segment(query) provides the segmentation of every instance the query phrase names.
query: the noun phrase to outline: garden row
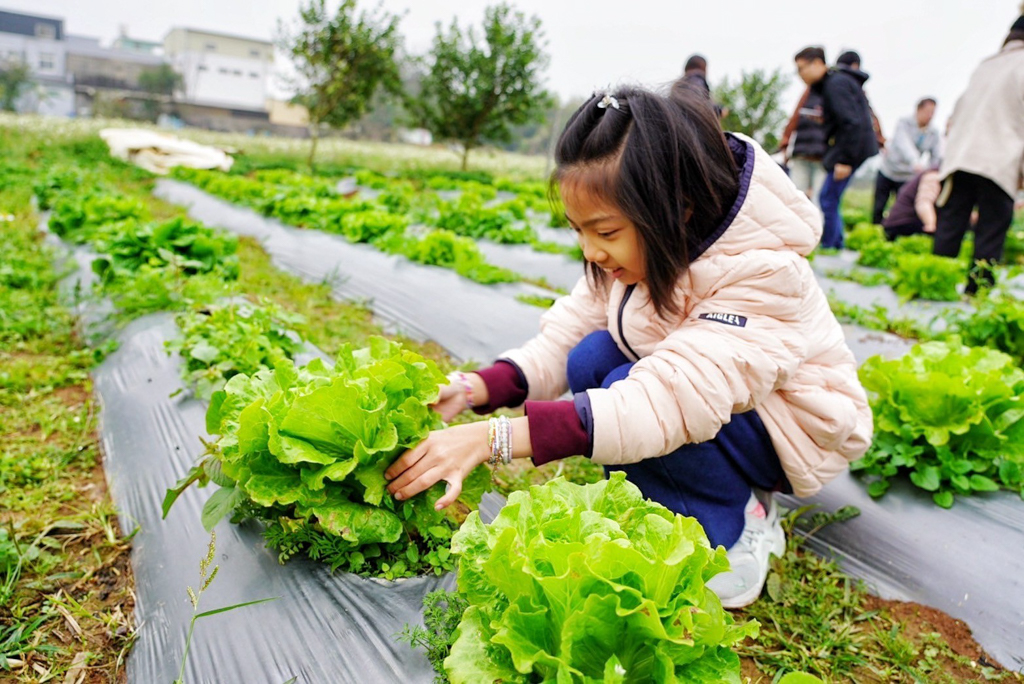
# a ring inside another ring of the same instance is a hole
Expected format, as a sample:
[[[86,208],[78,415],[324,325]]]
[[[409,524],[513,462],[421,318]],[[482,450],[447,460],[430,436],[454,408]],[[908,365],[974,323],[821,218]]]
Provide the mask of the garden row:
[[[50,228],[66,240],[93,248],[99,293],[114,300],[123,318],[160,310],[184,311],[178,322],[183,334],[171,347],[183,357],[182,372],[197,394],[211,397],[206,423],[215,439],[189,480],[211,481],[219,487],[203,509],[203,522],[211,527],[221,517],[258,519],[282,560],[301,552],[340,568],[376,576],[393,577],[451,569],[458,558],[461,607],[441,640],[454,645],[447,668],[455,681],[478,681],[486,675],[510,681],[564,677],[602,681],[736,681],[740,640],[753,633],[753,623],[735,624],[704,585],[705,575],[722,566],[723,552],[709,549],[700,527],[640,498],[635,488],[620,480],[583,487],[559,481],[516,495],[494,523],[485,526],[474,512],[450,541],[468,506],[452,517],[432,511],[429,495],[400,506],[383,494],[382,467],[438,423],[426,408],[443,379],[432,363],[385,340],[375,340],[363,349],[341,346],[334,366],[317,361],[298,366],[306,325],[292,314],[264,303],[226,303],[220,298],[243,291],[238,239],[176,215],[155,220],[146,198],[115,178],[134,173],[115,165],[108,176],[71,166],[42,175],[36,186],[40,206],[50,208]],[[559,582],[569,569],[581,575],[588,591]],[[567,592],[579,597],[572,611],[563,611]],[[778,586],[779,598],[800,591]],[[780,663],[762,649],[765,663]],[[486,487],[486,470],[477,489]],[[562,635],[554,643],[545,634]]]
[[[377,193],[372,199],[346,198],[337,194],[337,180],[326,180],[283,170],[259,170],[249,177],[211,171],[179,169],[173,175],[219,197],[251,208],[264,215],[291,225],[340,234],[353,243],[368,243],[387,253],[405,256],[414,262],[447,267],[470,279],[485,284],[523,280],[523,276],[488,263],[474,241],[481,238],[500,244],[525,244],[541,252],[577,255],[579,249],[541,240],[528,221],[540,210],[547,211],[548,203],[536,184],[486,185],[477,181],[453,180],[443,176],[430,177],[421,185],[405,179],[393,179],[364,170],[354,173],[361,186]],[[516,187],[519,196],[493,205],[500,187]],[[445,200],[437,193],[438,186],[459,196]]]
[[[210,298],[229,294],[238,275],[237,239],[180,217],[154,222],[141,201],[73,168],[50,172],[35,186],[40,207],[50,211],[49,229],[69,243],[89,245],[98,255],[91,266],[99,276],[98,293],[111,298],[122,313],[194,307],[178,319],[185,336],[172,346],[188,360],[182,368],[199,393],[212,393],[206,428],[218,438],[203,460],[165,501],[166,508],[189,483],[212,481],[220,487],[203,507],[204,524],[211,529],[222,516],[261,519],[269,542],[284,560],[300,550],[337,568],[388,578],[453,569],[457,555],[464,573],[476,567],[475,591],[465,595],[488,598],[485,609],[517,632],[516,644],[541,636],[532,626],[519,624],[519,615],[549,591],[548,604],[562,591],[541,579],[563,574],[555,567],[513,578],[500,563],[485,573],[493,555],[487,543],[448,546],[467,508],[456,508],[458,519],[432,509],[440,488],[401,504],[385,495],[382,472],[398,453],[420,441],[439,419],[427,409],[444,380],[434,364],[379,337],[366,349],[341,348],[334,366],[315,359],[299,368],[294,360],[302,342],[280,311],[250,304],[216,305]],[[587,625],[558,648],[539,641],[553,652],[541,662],[526,661],[499,633],[479,612],[468,612],[462,630],[469,631],[448,667],[455,681],[474,681],[480,667],[504,668],[506,680],[519,671],[550,676],[622,677],[627,672],[642,678],[727,679],[738,673],[739,660],[729,647],[753,632],[755,623],[737,627],[704,584],[705,566],[723,569],[724,551],[711,549],[698,525],[642,500],[637,489],[620,480],[584,487],[556,481],[531,494],[538,499],[533,524],[549,517],[553,505],[583,521],[589,508],[605,519],[603,532],[589,523],[566,530],[560,544],[549,530],[542,552],[556,554],[549,562],[595,567],[591,600],[604,593],[604,605],[631,626],[602,645],[608,656],[604,662],[567,660],[574,638],[589,642]],[[652,574],[623,599],[608,582],[619,581],[620,568],[644,558]],[[463,503],[472,508],[489,481],[483,468],[464,489]],[[659,545],[622,546],[644,528]],[[529,538],[540,540],[539,528],[522,521],[513,525]],[[596,607],[578,613],[606,626],[609,618]],[[469,517],[477,536],[502,529],[483,526],[475,514]],[[572,613],[557,611],[544,620],[573,620]],[[515,505],[498,517],[513,522]],[[595,546],[596,534],[607,537],[606,548]],[[488,630],[494,642],[480,639],[480,629]],[[680,555],[681,544],[695,550]]]

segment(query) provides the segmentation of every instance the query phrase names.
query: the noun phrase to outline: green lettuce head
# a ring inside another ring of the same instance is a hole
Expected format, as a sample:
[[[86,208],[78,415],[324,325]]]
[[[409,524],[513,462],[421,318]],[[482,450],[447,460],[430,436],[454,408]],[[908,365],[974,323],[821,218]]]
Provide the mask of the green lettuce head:
[[[712,549],[700,524],[643,498],[639,489],[627,481],[623,473],[614,473],[609,480],[589,485],[574,485],[560,478],[513,495],[493,523],[486,525],[473,512],[453,538],[452,549],[459,558],[458,587],[469,603],[445,666],[452,683],[551,681],[564,682],[739,682],[739,660],[729,647],[757,631],[756,622],[737,626],[705,582],[729,567],[724,548]]]

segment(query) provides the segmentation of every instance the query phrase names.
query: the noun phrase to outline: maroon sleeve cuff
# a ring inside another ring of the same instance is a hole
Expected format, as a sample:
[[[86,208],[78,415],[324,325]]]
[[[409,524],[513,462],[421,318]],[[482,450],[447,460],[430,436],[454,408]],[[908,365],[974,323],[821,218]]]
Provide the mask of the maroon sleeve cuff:
[[[525,405],[525,412],[528,419],[534,465],[539,465],[571,456],[588,454],[590,446],[590,438],[578,414],[574,401],[562,400],[560,401],[528,401]]]
[[[489,404],[473,407],[475,412],[482,415],[493,411],[498,408],[519,406],[525,401],[528,394],[528,387],[522,372],[515,364],[509,361],[500,360],[490,367],[473,371],[480,376],[487,388]]]

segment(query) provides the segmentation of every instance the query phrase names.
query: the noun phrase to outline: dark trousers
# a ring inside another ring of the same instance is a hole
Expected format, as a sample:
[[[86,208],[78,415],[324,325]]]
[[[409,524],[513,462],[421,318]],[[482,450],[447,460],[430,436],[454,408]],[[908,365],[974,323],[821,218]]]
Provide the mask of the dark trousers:
[[[876,177],[873,212],[873,224],[882,224],[885,210],[890,198],[896,195],[905,183],[905,181],[897,181],[885,176],[882,172],[878,172]]]
[[[623,470],[628,480],[637,486],[645,496],[679,514],[695,517],[704,528],[713,546],[720,544],[728,548],[737,541],[744,527],[744,511],[753,487],[765,490],[791,490],[766,429],[755,411],[734,415],[713,439],[703,443],[687,444],[668,454],[627,465],[606,467],[606,473]],[[605,388],[627,376],[633,364],[619,349],[608,331],[598,331],[587,336],[569,353],[567,368],[570,388],[573,394],[596,388]]]
[[[852,179],[852,175],[840,181],[836,180],[832,171],[826,177],[819,195],[819,205],[823,213],[823,232],[820,246],[829,249],[841,249],[844,244],[844,226],[840,211],[841,199],[846,187]]]
[[[975,237],[972,264],[968,275],[967,294],[975,294],[980,285],[993,285],[994,275],[991,265],[999,262],[1002,258],[1006,236],[1013,219],[1013,198],[992,180],[982,176],[962,171],[957,171],[946,178],[941,197],[945,196],[946,200],[937,210],[937,227],[935,236],[934,255],[956,257],[959,253],[964,236],[970,226],[971,212],[978,207],[978,221],[974,228]]]

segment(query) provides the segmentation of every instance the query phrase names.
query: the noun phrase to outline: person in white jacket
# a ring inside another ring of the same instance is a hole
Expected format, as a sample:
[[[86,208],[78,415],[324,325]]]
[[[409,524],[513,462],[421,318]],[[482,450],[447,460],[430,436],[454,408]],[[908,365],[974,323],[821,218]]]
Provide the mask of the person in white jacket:
[[[888,141],[883,153],[881,165],[876,177],[873,213],[873,223],[881,225],[884,221],[885,209],[891,197],[897,194],[905,183],[930,166],[940,164],[942,156],[942,137],[937,128],[931,125],[936,108],[936,101],[932,98],[923,98],[918,102],[915,115],[900,119],[892,136]]]
[[[946,154],[940,170],[943,186],[938,202],[938,215],[934,249],[936,255],[954,257],[958,255],[964,235],[971,225],[971,214],[977,208],[973,260],[965,293],[973,296],[981,286],[994,284],[994,274],[990,266],[1002,259],[1006,236],[1013,219],[1014,197],[1024,184],[1024,14],[1013,25],[1000,52],[982,62],[972,75],[967,88],[956,104],[949,125]]]
[[[525,403],[525,417],[454,426],[437,432],[396,460],[385,473],[390,493],[403,500],[444,479],[451,487],[436,505],[441,509],[457,499],[463,479],[478,465],[531,457],[537,464],[581,454],[611,470],[620,470],[651,499],[701,522],[712,544],[726,547],[732,569],[708,582],[727,608],[748,605],[762,592],[771,553],[782,554],[785,542],[771,490],[810,496],[866,451],[872,438],[872,417],[851,351],[806,258],[822,237],[822,214],[757,143],[743,136],[723,133],[707,96],[679,81],[669,97],[632,87],[594,96],[573,115],[557,143],[555,179],[587,262],[587,274],[542,317],[540,334],[519,349],[507,351],[492,367],[453,377],[436,406],[446,421],[470,406],[480,413]],[[559,400],[568,389],[573,399]]]

